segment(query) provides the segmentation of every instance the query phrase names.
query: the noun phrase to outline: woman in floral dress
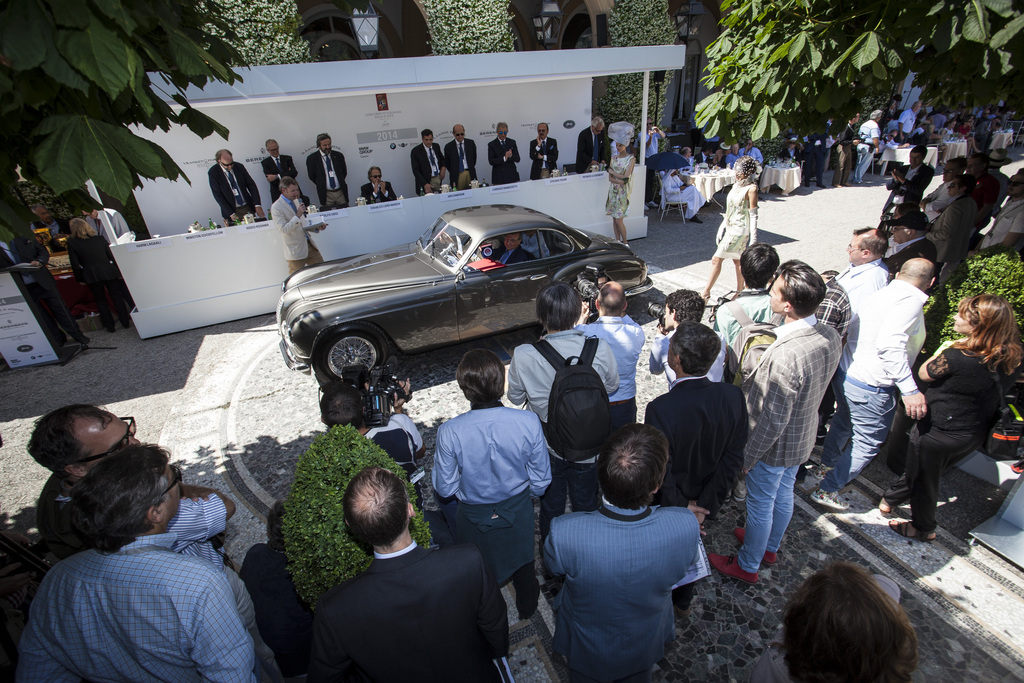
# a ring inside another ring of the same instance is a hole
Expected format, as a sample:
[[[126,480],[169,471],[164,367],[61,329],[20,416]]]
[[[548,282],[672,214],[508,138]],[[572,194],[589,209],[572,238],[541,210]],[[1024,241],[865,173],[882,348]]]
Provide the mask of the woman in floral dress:
[[[614,236],[619,241],[627,245],[626,229],[623,218],[627,215],[632,172],[635,160],[629,148],[634,132],[634,127],[626,122],[617,122],[609,125],[609,136],[615,143],[615,153],[612,157],[608,172],[610,185],[606,205],[606,214],[612,217]]]
[[[733,260],[736,274],[736,291],[743,290],[743,280],[740,268],[740,255],[748,245],[757,241],[757,205],[758,191],[756,181],[761,169],[757,161],[751,157],[745,156],[737,160],[733,167],[737,179],[727,197],[725,214],[717,236],[717,249],[712,258],[712,270],[707,284],[702,293],[702,297],[707,301],[710,297],[710,292],[721,272],[724,259],[728,258]]]

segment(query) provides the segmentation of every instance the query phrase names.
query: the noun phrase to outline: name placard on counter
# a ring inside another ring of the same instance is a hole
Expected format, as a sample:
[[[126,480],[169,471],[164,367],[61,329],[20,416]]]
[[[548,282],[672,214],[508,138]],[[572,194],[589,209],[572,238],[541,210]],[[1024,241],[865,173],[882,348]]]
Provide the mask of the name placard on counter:
[[[225,233],[224,227],[219,229],[202,231],[184,235],[184,241],[194,243],[194,242],[210,240],[224,237]]]
[[[520,183],[513,183],[509,184],[494,186],[490,187],[490,194],[499,194],[511,192],[515,192],[520,190]]]
[[[440,202],[447,202],[470,197],[472,194],[471,190],[462,190],[453,192],[443,193],[439,195]]]
[[[560,176],[558,177],[544,179],[544,185],[547,186],[568,183],[572,181],[572,176]]]
[[[315,222],[319,222],[320,219],[325,220],[329,220],[335,218],[344,217],[348,217],[348,209],[345,208],[328,211],[322,211],[311,214],[307,214],[307,218],[311,218]]]
[[[274,227],[274,224],[270,221],[263,221],[249,224],[240,224],[236,226],[238,234],[249,234],[270,229]]]
[[[403,207],[403,202],[399,200],[395,201],[378,203],[368,205],[368,213],[374,213],[404,208]]]
[[[607,177],[607,171],[598,171],[589,173],[579,174],[579,178],[583,181],[591,181],[601,179]]]
[[[172,246],[172,240],[165,238],[160,239],[153,239],[141,241],[130,242],[123,245],[128,251],[145,251]]]

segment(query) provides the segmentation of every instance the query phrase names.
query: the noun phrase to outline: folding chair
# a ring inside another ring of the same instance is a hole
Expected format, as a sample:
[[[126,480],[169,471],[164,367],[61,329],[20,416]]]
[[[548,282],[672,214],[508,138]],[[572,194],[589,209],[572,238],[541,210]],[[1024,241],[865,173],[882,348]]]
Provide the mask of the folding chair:
[[[685,225],[687,221],[685,213],[689,205],[685,202],[679,201],[670,202],[666,201],[663,183],[660,173],[657,174],[659,188],[660,204],[661,213],[660,220],[663,220],[666,213],[670,213],[674,207],[679,213]]]

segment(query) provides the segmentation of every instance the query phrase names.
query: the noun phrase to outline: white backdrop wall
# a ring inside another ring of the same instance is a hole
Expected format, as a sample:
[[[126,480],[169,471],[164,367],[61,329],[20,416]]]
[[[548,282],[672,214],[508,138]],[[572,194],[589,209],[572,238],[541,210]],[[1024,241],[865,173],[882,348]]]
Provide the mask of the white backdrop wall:
[[[541,120],[549,123],[550,136],[558,140],[560,166],[574,163],[578,134],[591,121],[591,77],[535,82],[390,90],[376,94],[307,94],[194,105],[230,129],[229,142],[217,136],[203,140],[186,129],[177,127],[168,132],[141,130],[136,132],[162,146],[186,173],[191,182],[160,180],[146,182],[135,194],[151,233],[162,235],[184,233],[194,220],[221,222],[220,211],[210,192],[207,173],[219,148],[230,149],[236,163],[243,163],[259,189],[264,210],[270,211],[270,188],[259,162],[266,156],[264,145],[267,138],[277,139],[282,153],[292,156],[298,169],[301,189],[317,205],[315,188],[306,174],[305,159],[315,148],[315,136],[323,131],[331,135],[333,147],[345,156],[348,169],[347,183],[350,195],[357,196],[371,165],[381,166],[384,178],[392,183],[396,192],[410,198],[416,194],[410,162],[410,152],[420,141],[420,129],[430,128],[442,149],[452,138],[451,127],[461,122],[478,148],[477,172],[479,180],[491,182],[486,150],[498,121],[505,121],[520,150],[519,172],[524,181],[530,178],[529,142],[536,138],[536,126]],[[380,110],[379,95],[386,95],[386,110]]]

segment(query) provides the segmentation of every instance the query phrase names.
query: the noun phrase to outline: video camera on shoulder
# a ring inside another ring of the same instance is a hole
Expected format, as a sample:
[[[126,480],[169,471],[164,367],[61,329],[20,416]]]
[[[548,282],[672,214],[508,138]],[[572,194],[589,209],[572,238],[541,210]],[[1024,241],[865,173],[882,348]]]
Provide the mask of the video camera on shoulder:
[[[602,285],[609,281],[606,271],[600,264],[590,264],[585,267],[584,271],[578,274],[574,286],[584,302],[589,306],[589,314],[586,321],[588,324],[596,321],[600,316],[596,304],[600,294],[600,289]]]
[[[387,426],[394,409],[395,403],[399,400],[410,400],[412,393],[404,390],[396,374],[398,360],[390,357],[383,365],[368,369],[366,365],[361,364],[345,366],[341,373],[341,380],[358,389],[362,395],[364,424],[369,428]]]

